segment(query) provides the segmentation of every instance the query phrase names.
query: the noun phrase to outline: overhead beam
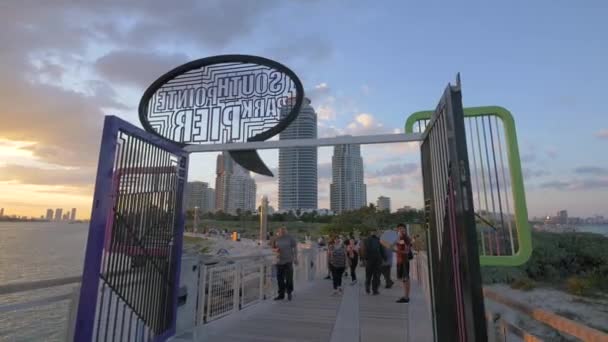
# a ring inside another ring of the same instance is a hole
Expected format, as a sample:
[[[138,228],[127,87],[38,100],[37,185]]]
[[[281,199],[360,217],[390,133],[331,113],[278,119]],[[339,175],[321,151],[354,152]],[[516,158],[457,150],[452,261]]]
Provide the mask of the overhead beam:
[[[328,138],[306,139],[294,139],[239,143],[218,144],[190,145],[183,148],[188,152],[212,152],[238,150],[250,150],[273,149],[292,147],[297,147],[330,146],[348,144],[374,144],[397,143],[420,141],[422,140],[422,133],[400,133],[396,134],[373,135],[359,136],[341,136]]]

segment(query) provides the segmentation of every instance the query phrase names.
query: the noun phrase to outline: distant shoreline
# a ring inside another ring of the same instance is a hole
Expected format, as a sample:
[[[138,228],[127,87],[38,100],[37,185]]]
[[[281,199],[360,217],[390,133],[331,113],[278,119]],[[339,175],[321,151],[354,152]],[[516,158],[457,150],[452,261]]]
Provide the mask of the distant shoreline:
[[[88,223],[89,221],[90,220],[85,220],[63,221],[57,221],[44,219],[24,218],[13,218],[4,216],[6,217],[0,217],[0,222],[20,222],[29,223],[33,222],[40,223],[53,223],[57,222],[68,223]]]

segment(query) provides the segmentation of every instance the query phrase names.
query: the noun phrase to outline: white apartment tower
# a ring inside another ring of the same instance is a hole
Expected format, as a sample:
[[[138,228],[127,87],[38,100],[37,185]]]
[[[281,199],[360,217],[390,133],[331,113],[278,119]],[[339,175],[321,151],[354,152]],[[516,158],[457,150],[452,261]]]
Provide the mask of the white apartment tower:
[[[332,182],[330,185],[330,207],[333,212],[338,213],[350,210],[358,209],[366,205],[367,200],[366,195],[366,186],[364,182],[363,162],[360,150],[360,145],[354,144],[346,144],[344,145],[338,145],[334,146],[334,153],[332,157]]]
[[[318,203],[317,147],[290,147],[279,149],[279,185],[278,200],[279,210],[317,209]],[[305,98],[297,118],[285,129],[279,135],[280,140],[299,139],[310,139],[317,138],[317,116],[313,108],[309,99]],[[281,110],[281,117],[287,116],[290,112],[285,108]]]

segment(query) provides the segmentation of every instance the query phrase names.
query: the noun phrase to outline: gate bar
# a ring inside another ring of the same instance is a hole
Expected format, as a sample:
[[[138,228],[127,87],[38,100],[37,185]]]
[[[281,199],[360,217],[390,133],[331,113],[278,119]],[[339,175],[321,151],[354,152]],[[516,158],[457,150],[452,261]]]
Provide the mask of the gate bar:
[[[247,150],[274,149],[290,147],[327,146],[350,144],[371,144],[396,143],[422,141],[423,137],[423,133],[398,133],[396,134],[366,135],[364,136],[342,136],[327,138],[298,139],[277,140],[254,142],[219,144],[193,145],[184,146],[184,150],[188,152],[213,152],[237,150]]]

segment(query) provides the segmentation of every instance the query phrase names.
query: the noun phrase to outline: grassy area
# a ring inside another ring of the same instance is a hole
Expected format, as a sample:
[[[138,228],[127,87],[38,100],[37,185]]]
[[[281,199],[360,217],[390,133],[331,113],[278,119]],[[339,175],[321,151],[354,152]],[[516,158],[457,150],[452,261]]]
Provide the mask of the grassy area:
[[[184,236],[183,239],[184,245],[184,249],[190,252],[204,254],[210,251],[212,246],[212,242],[208,240],[203,238]]]

